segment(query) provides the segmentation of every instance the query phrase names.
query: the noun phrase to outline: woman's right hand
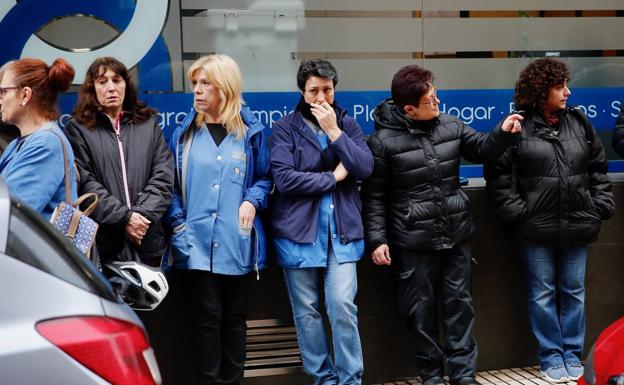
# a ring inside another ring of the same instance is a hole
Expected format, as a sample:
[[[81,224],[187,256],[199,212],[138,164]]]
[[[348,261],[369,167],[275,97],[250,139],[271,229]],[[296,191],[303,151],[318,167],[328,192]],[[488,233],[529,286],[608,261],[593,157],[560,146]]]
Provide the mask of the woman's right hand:
[[[390,265],[391,263],[390,253],[389,248],[387,244],[383,244],[379,246],[372,252],[372,258],[373,262],[377,265]]]

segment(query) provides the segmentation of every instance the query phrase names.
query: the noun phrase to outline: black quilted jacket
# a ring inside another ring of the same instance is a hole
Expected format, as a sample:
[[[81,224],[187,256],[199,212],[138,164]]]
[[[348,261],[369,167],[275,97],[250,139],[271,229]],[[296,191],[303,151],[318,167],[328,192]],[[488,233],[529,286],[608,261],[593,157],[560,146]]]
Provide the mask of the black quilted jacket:
[[[601,220],[611,217],[614,212],[614,200],[607,172],[607,161],[603,145],[593,129],[589,126],[587,134],[580,111],[568,107],[562,114],[558,127],[550,127],[539,113],[528,113],[524,119],[521,140],[515,148],[510,148],[494,163],[486,165],[485,172],[489,196],[503,222],[510,224],[518,237],[530,241],[555,245],[565,245],[590,242],[596,238],[601,226]],[[516,194],[512,193],[512,163],[516,164]]]
[[[487,159],[496,159],[515,139],[515,135],[498,130],[491,135],[477,132],[452,115],[442,114],[439,118],[429,121],[413,121],[404,116],[390,99],[379,104],[374,113],[376,131],[369,137],[368,142],[374,157],[374,168],[372,176],[365,182],[363,192],[364,216],[367,246],[371,250],[382,244],[406,250],[438,250],[451,248],[454,244],[467,240],[475,229],[469,209],[468,198],[459,185],[459,175],[460,156],[474,163],[481,163]]]

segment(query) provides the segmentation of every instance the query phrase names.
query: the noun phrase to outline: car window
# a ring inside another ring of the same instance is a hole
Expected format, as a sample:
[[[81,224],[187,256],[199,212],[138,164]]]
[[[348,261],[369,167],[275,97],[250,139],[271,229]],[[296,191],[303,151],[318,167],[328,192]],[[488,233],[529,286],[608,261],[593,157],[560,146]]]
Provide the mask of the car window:
[[[12,203],[6,254],[78,287],[110,300],[117,301],[116,296],[112,292],[110,285],[88,260],[64,237],[38,214],[24,204],[14,201]]]

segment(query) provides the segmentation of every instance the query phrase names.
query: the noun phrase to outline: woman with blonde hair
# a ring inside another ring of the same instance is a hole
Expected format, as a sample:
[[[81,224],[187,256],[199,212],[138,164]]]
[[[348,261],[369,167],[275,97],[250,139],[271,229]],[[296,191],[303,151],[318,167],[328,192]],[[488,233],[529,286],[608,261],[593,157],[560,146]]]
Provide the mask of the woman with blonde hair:
[[[245,344],[249,289],[249,273],[263,268],[265,259],[265,240],[263,227],[256,212],[266,207],[270,188],[268,149],[263,127],[250,110],[244,107],[242,97],[242,78],[238,65],[226,55],[210,55],[197,59],[188,70],[188,78],[192,85],[194,97],[193,109],[174,133],[169,144],[174,155],[175,181],[173,202],[167,215],[173,231],[172,240],[173,268],[180,269],[188,288],[188,292],[196,366],[200,384],[239,384],[242,379],[246,354]]]

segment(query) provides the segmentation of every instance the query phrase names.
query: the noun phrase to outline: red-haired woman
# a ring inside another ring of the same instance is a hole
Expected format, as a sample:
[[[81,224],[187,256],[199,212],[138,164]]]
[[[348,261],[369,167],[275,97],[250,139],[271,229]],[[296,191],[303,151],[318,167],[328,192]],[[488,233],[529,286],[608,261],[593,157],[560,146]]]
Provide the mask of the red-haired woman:
[[[51,66],[38,59],[26,58],[12,62],[6,66],[0,84],[0,109],[3,122],[18,127],[21,135],[9,144],[0,160],[0,175],[5,181],[11,193],[44,216],[49,219],[56,206],[66,198],[63,142],[70,165],[74,161],[74,156],[71,147],[56,122],[59,116],[56,103],[58,93],[68,89],[74,77],[74,68],[63,59],[56,59]],[[70,167],[68,177],[70,181],[72,201],[77,197],[74,169]]]

